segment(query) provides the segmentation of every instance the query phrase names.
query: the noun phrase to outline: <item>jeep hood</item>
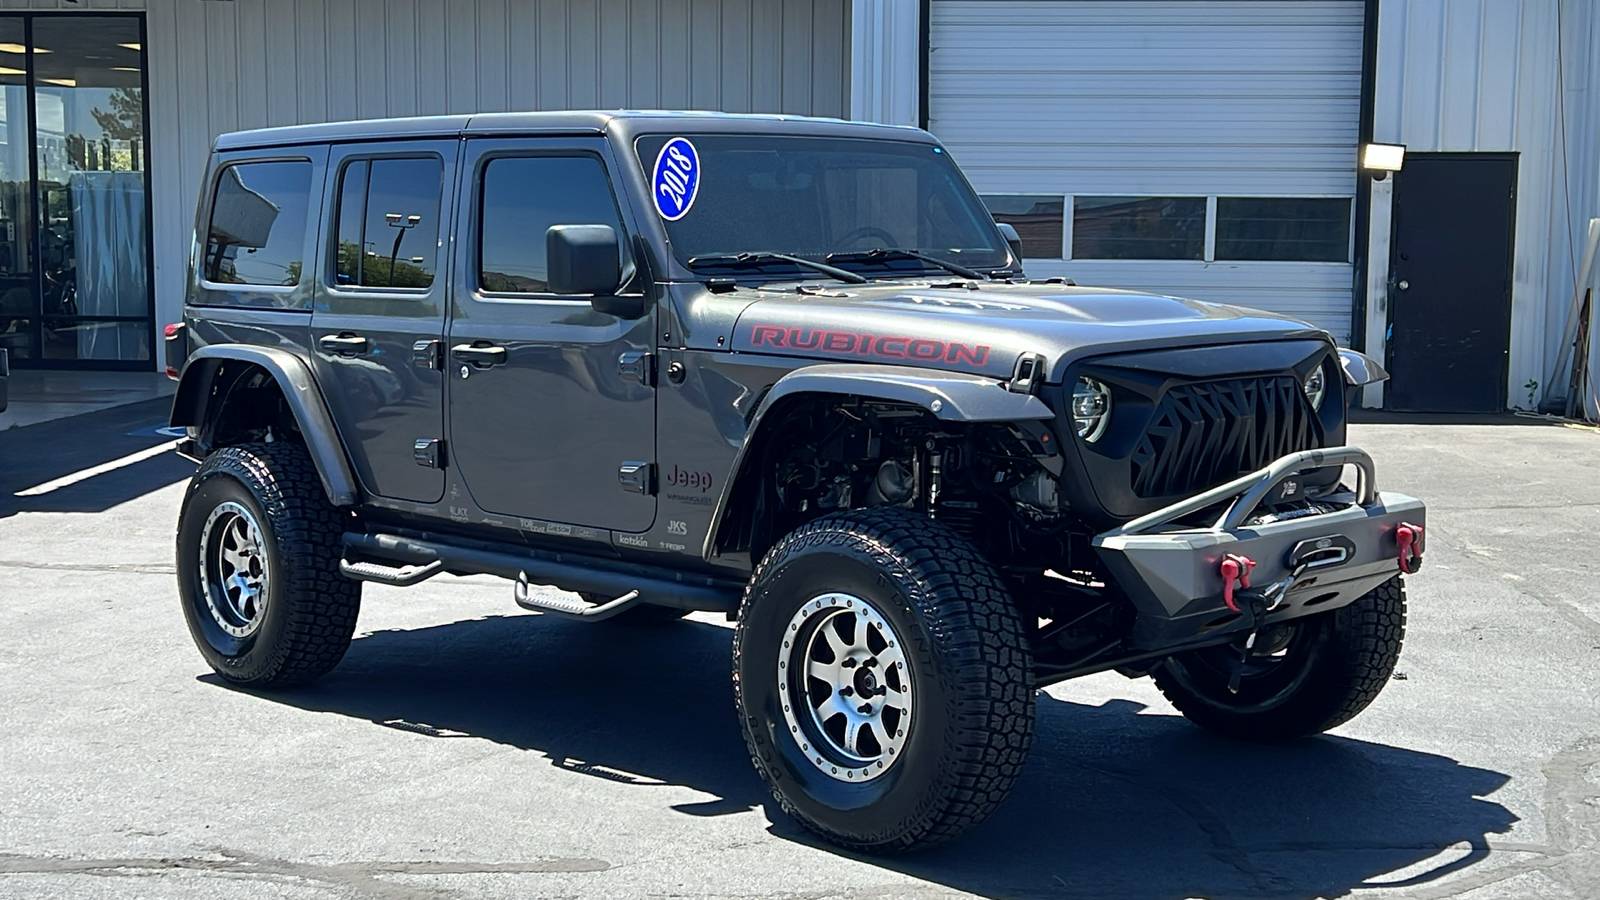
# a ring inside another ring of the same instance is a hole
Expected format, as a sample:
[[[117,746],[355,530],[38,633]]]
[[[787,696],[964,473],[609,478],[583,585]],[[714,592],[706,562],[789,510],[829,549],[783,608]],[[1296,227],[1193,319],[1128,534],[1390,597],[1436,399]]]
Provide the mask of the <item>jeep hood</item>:
[[[1312,338],[1332,341],[1325,331],[1292,318],[1241,307],[1128,291],[1047,284],[908,285],[903,282],[822,289],[803,287],[781,293],[768,289],[750,291],[752,302],[738,315],[730,348],[736,351],[830,360],[911,365],[1009,378],[1021,354],[1043,355],[1052,383],[1061,381],[1068,366],[1083,357],[1147,349]]]

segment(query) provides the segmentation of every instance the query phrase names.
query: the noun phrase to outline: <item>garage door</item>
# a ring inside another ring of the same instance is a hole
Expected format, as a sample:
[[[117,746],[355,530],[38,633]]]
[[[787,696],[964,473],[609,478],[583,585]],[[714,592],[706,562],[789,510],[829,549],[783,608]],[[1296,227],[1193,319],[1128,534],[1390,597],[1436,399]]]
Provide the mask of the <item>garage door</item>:
[[[1028,274],[1243,304],[1303,317],[1348,341],[1352,306],[1352,218],[1357,152],[1364,5],[1358,0],[1232,2],[1107,0],[933,0],[930,13],[929,120],[1000,220],[1013,222],[1024,235]]]

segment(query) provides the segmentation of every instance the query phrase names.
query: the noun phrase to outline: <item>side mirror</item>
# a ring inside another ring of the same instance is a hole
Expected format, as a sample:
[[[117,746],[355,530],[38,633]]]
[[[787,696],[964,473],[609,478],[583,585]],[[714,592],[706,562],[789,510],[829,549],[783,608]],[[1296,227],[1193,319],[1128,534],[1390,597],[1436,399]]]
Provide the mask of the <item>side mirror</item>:
[[[1357,387],[1384,381],[1390,377],[1386,370],[1374,359],[1361,352],[1341,347],[1338,352],[1345,380],[1348,385]]]
[[[549,292],[564,295],[592,295],[598,298],[615,294],[620,282],[620,252],[616,231],[608,225],[558,225],[549,228],[545,236],[548,268],[547,282]]]
[[[1019,234],[1013,225],[1009,223],[997,222],[997,226],[1009,247],[1016,263],[1020,265],[1023,258],[1023,245]]]

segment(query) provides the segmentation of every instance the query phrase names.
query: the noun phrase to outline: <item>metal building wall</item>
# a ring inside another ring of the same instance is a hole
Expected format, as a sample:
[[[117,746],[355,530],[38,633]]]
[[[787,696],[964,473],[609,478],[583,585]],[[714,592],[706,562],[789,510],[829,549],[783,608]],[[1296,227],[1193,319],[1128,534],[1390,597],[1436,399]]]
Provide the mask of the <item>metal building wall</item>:
[[[1410,152],[1519,152],[1519,162],[1508,396],[1515,405],[1528,406],[1528,381],[1538,380],[1540,396],[1548,388],[1571,301],[1587,218],[1600,216],[1600,9],[1591,0],[1382,0],[1379,11],[1375,141],[1405,144]],[[1375,233],[1388,234],[1387,189],[1380,186],[1374,193]],[[1374,293],[1368,323],[1369,349],[1383,334],[1381,294]],[[1373,259],[1387,259],[1387,242]]]
[[[218,133],[247,128],[348,119],[485,111],[575,108],[683,108],[844,116],[849,104],[850,0],[233,0],[144,0],[148,27],[156,304],[158,325],[178,318],[198,188],[211,142]]]

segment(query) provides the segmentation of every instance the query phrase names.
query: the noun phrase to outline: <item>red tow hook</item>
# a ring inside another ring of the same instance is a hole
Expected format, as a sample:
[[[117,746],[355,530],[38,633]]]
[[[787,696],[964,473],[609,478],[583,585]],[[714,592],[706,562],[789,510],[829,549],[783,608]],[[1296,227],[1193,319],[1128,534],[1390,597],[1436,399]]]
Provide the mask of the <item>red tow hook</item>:
[[[1224,584],[1223,596],[1226,607],[1234,612],[1241,611],[1235,600],[1235,590],[1242,587],[1248,589],[1250,573],[1257,563],[1247,557],[1236,554],[1227,554],[1220,563],[1220,571]]]
[[[1403,522],[1397,528],[1395,533],[1398,547],[1399,570],[1405,574],[1413,574],[1420,569],[1424,547],[1424,527]]]

